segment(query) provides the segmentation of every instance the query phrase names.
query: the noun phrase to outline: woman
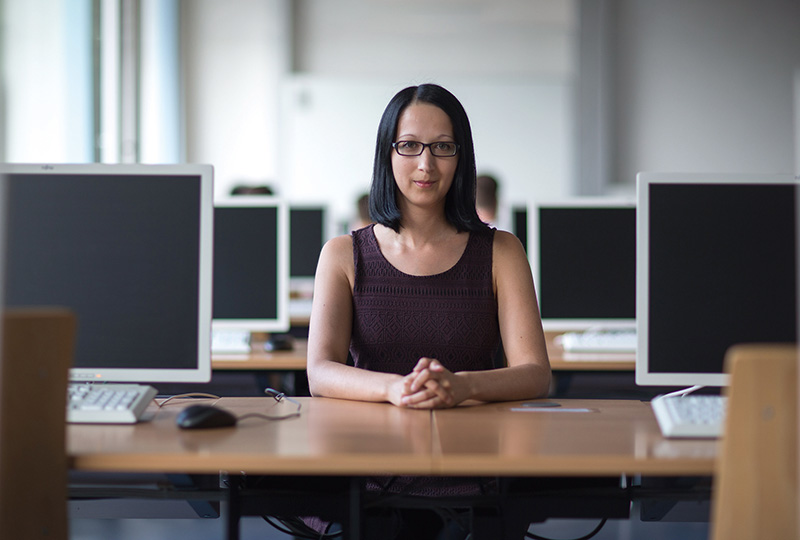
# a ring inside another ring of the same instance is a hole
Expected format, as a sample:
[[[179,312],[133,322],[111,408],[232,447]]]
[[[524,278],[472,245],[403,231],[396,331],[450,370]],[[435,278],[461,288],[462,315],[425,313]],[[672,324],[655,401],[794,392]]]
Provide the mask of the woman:
[[[467,115],[458,100],[444,88],[428,84],[401,90],[388,104],[379,126],[369,204],[374,224],[327,242],[322,250],[317,268],[309,337],[307,373],[312,395],[355,400],[389,402],[401,407],[424,409],[452,407],[469,400],[482,401],[520,400],[546,396],[550,383],[550,368],[529,264],[520,242],[512,234],[494,230],[479,220],[476,210],[476,171],[472,137]],[[417,496],[471,495],[498,488],[491,480],[462,478],[395,477],[370,479],[366,489]],[[367,516],[365,528],[375,527],[383,538],[436,538],[443,524],[435,512],[407,510],[396,514]],[[508,366],[494,369],[494,360],[501,338]],[[304,518],[315,531],[326,531],[328,524],[316,518]],[[347,364],[349,350],[354,365]],[[458,529],[457,521],[447,524]]]
[[[475,207],[476,175],[473,141],[467,115],[456,97],[442,87],[428,84],[404,89],[393,98],[385,110],[379,126],[370,196],[370,212],[375,224],[331,240],[323,247],[317,270],[310,328],[307,372],[312,395],[368,401],[387,401],[403,408],[450,408],[468,400],[489,401],[518,400],[546,396],[550,382],[550,370],[530,267],[520,242],[512,234],[492,229],[479,220]],[[493,358],[501,339],[508,366],[493,370]],[[346,365],[349,351],[355,365]]]

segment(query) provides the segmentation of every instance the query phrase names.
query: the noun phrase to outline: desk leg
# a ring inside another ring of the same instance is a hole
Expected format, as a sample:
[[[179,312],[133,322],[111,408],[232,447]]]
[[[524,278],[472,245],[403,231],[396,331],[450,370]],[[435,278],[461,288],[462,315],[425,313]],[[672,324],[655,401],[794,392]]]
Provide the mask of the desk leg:
[[[239,540],[240,534],[240,518],[241,512],[240,489],[240,477],[229,477],[228,485],[228,504],[226,526],[227,527],[226,536],[227,540]]]
[[[346,536],[349,540],[361,540],[361,504],[362,492],[361,494],[362,484],[361,479],[357,477],[350,477],[350,481],[348,517]]]

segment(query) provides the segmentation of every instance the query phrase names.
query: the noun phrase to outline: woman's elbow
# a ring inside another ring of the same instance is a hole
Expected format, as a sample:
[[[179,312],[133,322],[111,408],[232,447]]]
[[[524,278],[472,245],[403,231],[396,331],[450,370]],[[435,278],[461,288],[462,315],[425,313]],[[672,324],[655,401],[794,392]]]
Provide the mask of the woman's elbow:
[[[531,385],[532,398],[540,398],[547,397],[550,393],[552,382],[552,373],[549,366],[535,366],[536,368],[533,374],[533,381]]]

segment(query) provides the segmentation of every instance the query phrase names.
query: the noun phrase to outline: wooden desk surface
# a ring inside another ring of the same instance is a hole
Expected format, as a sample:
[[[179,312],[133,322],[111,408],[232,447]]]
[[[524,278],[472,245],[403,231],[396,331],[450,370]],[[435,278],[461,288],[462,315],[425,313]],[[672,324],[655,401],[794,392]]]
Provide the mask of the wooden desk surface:
[[[293,351],[266,352],[263,347],[263,340],[254,335],[252,352],[248,354],[213,354],[212,359],[212,369],[220,370],[305,370],[308,344],[307,340],[297,339]],[[561,332],[546,332],[545,337],[552,370],[557,371],[633,371],[635,367],[635,354],[629,353],[573,353],[565,352],[562,347],[555,342],[555,338]]]
[[[72,468],[82,470],[130,472],[169,472],[208,473],[245,471],[252,474],[292,474],[297,475],[406,473],[411,474],[430,472],[431,447],[431,412],[400,409],[391,405],[319,398],[296,398],[303,404],[300,417],[271,421],[260,418],[244,418],[235,427],[203,430],[182,430],[176,426],[175,417],[188,404],[202,402],[194,400],[175,400],[161,408],[151,404],[144,421],[134,425],[88,425],[72,424],[68,426],[67,445]],[[258,398],[224,398],[215,403],[239,416],[254,412],[270,415],[283,415],[295,410],[296,406],[287,400],[277,403],[270,397]]]
[[[434,417],[437,447],[434,453],[437,471],[443,474],[530,475],[616,475],[620,474],[683,475],[707,475],[712,473],[717,449],[717,440],[670,440],[662,437],[649,403],[633,400],[590,400],[552,399],[561,407],[549,408],[521,408],[519,403],[498,403],[436,411]]]
[[[276,351],[270,352],[265,350],[263,337],[254,336],[252,343],[252,352],[248,354],[212,354],[212,370],[288,370],[301,371],[306,369],[308,344],[307,340],[299,339],[295,340],[293,349],[288,351]]]
[[[327,475],[414,474],[533,475],[615,475],[625,473],[664,475],[711,475],[718,442],[670,440],[662,438],[648,404],[637,401],[560,400],[560,409],[519,412],[511,411],[518,403],[499,403],[432,412],[401,409],[391,405],[316,398],[296,398],[303,404],[301,417],[274,422],[257,418],[241,419],[237,427],[208,430],[179,430],[174,419],[187,402],[173,402],[160,409],[151,404],[150,420],[132,426],[68,425],[67,445],[71,468],[89,471],[215,473],[221,470],[254,474]],[[270,398],[224,398],[217,403],[239,415],[251,412],[283,415],[295,407],[285,400],[278,405]],[[574,409],[590,408],[592,412],[568,412]]]
[[[545,338],[552,371],[635,371],[635,353],[581,353],[567,352],[557,343],[555,338],[564,332],[545,331]]]

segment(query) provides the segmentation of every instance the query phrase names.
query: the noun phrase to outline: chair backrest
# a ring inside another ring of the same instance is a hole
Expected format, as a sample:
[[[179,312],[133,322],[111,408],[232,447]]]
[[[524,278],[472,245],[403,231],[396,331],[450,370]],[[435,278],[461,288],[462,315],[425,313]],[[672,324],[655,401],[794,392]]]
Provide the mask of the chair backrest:
[[[798,374],[798,349],[796,345],[769,344],[744,344],[731,347],[726,356],[726,370],[731,376],[728,392],[728,410],[713,487],[712,539],[717,540],[768,538],[773,540],[798,539],[798,407],[797,396]]]
[[[66,428],[66,387],[74,350],[75,318],[69,311],[61,309],[7,310],[2,317],[2,356],[0,360],[0,531],[3,538],[66,540],[68,536]]]

